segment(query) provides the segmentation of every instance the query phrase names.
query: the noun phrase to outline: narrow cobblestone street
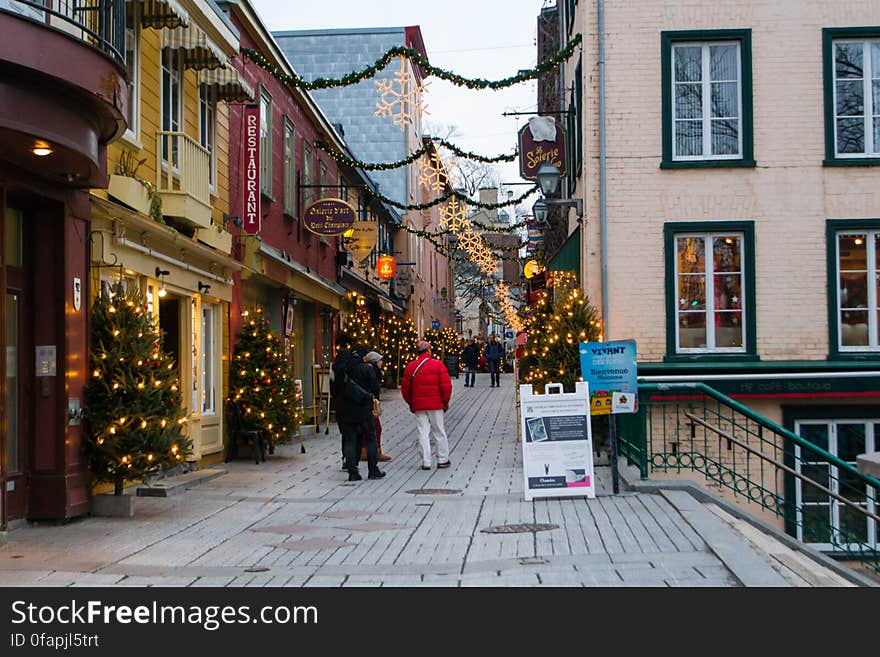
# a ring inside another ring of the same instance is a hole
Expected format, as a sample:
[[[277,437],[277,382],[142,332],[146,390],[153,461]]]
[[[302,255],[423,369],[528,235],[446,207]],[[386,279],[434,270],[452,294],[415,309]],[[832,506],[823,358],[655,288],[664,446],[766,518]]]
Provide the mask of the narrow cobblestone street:
[[[415,423],[396,390],[385,393],[383,447],[394,459],[385,464],[386,479],[348,483],[340,467],[340,437],[333,425],[328,435],[306,426],[305,455],[298,444],[284,446],[260,466],[245,458],[222,466],[228,472],[171,498],[138,498],[135,519],[84,518],[64,525],[30,525],[10,532],[8,545],[0,550],[0,586],[687,586],[788,585],[778,573],[748,549],[747,543],[692,497],[628,493],[609,495],[609,467],[597,467],[600,494],[596,500],[560,499],[525,502],[515,426],[513,382],[506,374],[500,388],[489,388],[488,376],[481,375],[475,388],[463,388],[463,379],[455,379],[452,407],[445,419],[451,447],[451,469],[422,471],[416,446]],[[519,523],[547,523],[559,528],[526,533],[485,533],[486,528]]]

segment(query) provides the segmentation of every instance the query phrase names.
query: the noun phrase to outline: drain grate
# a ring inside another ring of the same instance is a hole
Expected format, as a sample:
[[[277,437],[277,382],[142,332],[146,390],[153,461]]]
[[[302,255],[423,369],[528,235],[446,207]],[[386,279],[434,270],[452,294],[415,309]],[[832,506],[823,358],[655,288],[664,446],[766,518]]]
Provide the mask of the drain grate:
[[[418,495],[452,495],[461,493],[460,489],[425,488],[424,488],[422,489],[416,489],[405,491],[409,494]]]
[[[559,528],[559,525],[553,524],[523,523],[525,524],[513,524],[493,526],[482,529],[481,533],[496,534],[525,533],[554,530]]]

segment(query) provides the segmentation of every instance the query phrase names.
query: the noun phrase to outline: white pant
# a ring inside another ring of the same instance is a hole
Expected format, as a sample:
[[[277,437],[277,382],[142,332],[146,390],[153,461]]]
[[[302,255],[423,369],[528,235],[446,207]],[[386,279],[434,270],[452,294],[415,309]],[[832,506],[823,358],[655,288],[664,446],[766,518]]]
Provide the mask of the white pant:
[[[419,435],[419,441],[422,454],[422,464],[431,467],[431,447],[430,438],[432,433],[437,446],[437,453],[438,463],[448,462],[449,458],[448,440],[445,432],[443,414],[443,410],[430,410],[426,411],[418,411],[414,413],[416,419]]]

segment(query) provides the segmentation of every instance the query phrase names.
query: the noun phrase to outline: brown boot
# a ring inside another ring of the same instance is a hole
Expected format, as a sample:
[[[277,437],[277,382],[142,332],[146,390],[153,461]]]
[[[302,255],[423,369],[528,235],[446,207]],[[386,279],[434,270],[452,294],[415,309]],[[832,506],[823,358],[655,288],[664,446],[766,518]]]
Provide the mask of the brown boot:
[[[393,460],[391,456],[387,455],[380,451],[377,457],[378,461],[388,461]]]
[[[366,448],[362,448],[360,452],[360,461],[367,461],[367,455]]]

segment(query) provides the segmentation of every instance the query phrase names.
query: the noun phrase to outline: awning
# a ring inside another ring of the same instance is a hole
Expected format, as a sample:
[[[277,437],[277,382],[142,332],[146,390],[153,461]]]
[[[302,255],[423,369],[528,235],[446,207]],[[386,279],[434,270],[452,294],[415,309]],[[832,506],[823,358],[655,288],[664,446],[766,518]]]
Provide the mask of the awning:
[[[139,4],[141,14],[140,18],[141,26],[156,29],[185,27],[189,25],[189,15],[185,8],[176,0],[136,0],[130,4]]]
[[[388,300],[381,296],[379,296],[378,299],[380,307],[383,310],[394,313],[395,311],[394,305]]]
[[[199,84],[214,90],[216,99],[231,102],[253,101],[255,97],[254,89],[244,81],[240,74],[236,69],[226,66],[215,69],[203,69],[199,71]]]
[[[225,66],[229,59],[218,46],[195,24],[188,27],[166,28],[162,29],[162,40],[163,48],[169,48],[173,50],[179,50],[183,52],[183,60],[185,68],[198,70],[205,69],[215,69]]]
[[[555,255],[552,256],[547,263],[547,270],[566,270],[571,271],[580,277],[580,256],[581,252],[580,237],[580,226],[571,233]]]

